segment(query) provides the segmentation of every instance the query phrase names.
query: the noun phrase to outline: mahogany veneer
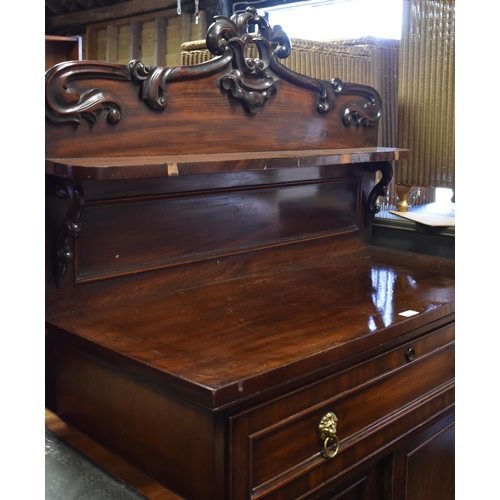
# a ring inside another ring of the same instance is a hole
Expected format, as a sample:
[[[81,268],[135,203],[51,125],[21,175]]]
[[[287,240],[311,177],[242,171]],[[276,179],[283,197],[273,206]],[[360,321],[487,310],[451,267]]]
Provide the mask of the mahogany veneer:
[[[392,162],[407,157],[407,150],[375,147],[381,97],[369,87],[341,82],[323,82],[282,69],[278,59],[289,54],[289,39],[250,9],[230,20],[218,17],[206,36],[215,57],[211,63],[188,68],[148,68],[133,60],[128,66],[96,62],[60,64],[47,72],[46,245],[47,407],[68,423],[117,453],[186,500],[301,499],[452,499],[454,494],[453,441],[454,397],[454,261],[371,246],[368,242],[378,199],[392,179]],[[246,44],[257,43],[261,60],[244,60]],[[319,422],[332,411],[338,419],[334,431],[332,416],[324,435]],[[247,36],[248,24],[257,24],[257,37]]]

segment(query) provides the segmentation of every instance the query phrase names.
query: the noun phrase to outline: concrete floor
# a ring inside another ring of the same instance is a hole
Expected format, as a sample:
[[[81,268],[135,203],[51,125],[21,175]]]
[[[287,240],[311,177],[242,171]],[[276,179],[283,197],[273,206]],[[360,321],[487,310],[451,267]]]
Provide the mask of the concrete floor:
[[[52,431],[46,428],[45,433],[45,500],[147,500],[147,498],[102,468],[55,435]]]

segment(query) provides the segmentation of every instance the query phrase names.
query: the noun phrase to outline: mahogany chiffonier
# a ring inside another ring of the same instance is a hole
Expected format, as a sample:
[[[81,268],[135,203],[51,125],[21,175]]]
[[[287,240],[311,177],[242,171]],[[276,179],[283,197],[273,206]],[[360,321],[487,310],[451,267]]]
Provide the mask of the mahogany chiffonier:
[[[370,231],[378,200],[392,179],[392,162],[408,157],[408,150],[376,147],[381,98],[371,87],[334,79],[327,82],[295,73],[278,62],[292,50],[287,35],[250,9],[229,19],[218,16],[207,32],[207,47],[217,57],[195,66],[149,67],[136,60],[127,65],[93,61],[64,62],[46,72],[46,406],[56,414],[152,476],[176,494],[188,500],[393,499],[444,500],[454,498],[454,260],[370,246]],[[249,44],[257,46],[259,57],[246,57]]]

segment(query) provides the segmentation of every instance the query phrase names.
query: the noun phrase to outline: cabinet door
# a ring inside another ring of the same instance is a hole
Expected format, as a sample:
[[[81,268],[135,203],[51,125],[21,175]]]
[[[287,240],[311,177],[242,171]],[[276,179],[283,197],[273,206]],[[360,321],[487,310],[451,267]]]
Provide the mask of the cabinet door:
[[[360,474],[351,479],[342,481],[340,484],[330,487],[326,490],[307,496],[305,500],[385,500],[387,497],[386,493],[388,481],[390,480],[390,467],[391,457],[386,457],[366,469]]]
[[[396,450],[394,457],[394,485],[392,500],[453,500],[455,496],[455,436],[454,413],[431,427]]]

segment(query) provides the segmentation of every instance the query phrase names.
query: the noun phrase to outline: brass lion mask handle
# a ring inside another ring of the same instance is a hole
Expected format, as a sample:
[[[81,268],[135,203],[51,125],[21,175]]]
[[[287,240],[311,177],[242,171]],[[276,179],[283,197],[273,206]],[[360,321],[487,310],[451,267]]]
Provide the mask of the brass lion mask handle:
[[[339,449],[339,439],[336,434],[337,434],[337,430],[338,418],[333,412],[330,412],[324,415],[320,421],[318,428],[320,438],[323,442],[323,452],[327,458],[332,458],[338,453]],[[328,446],[333,443],[333,448]]]

